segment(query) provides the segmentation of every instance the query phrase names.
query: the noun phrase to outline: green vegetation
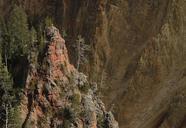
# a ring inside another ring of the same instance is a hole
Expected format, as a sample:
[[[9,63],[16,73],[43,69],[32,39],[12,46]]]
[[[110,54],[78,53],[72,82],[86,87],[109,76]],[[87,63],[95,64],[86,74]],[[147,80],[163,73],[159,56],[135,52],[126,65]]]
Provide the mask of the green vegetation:
[[[53,22],[52,18],[50,17],[46,17],[45,20],[45,27],[47,27],[52,26]]]
[[[65,39],[68,35],[67,33],[66,30],[63,30],[62,33],[62,35]]]
[[[31,43],[37,42],[37,33],[34,27],[32,27],[30,31],[30,39],[29,39]]]
[[[73,110],[70,108],[65,108],[63,111],[64,118],[67,120],[73,120],[74,116],[73,114]]]
[[[30,119],[29,118],[25,126],[23,127],[27,128],[31,128],[29,127],[34,125],[34,121],[33,121]],[[42,124],[39,124],[39,126],[42,126]],[[40,122],[39,121],[39,123],[40,123]]]
[[[58,111],[57,115],[60,117],[62,117],[67,120],[72,120],[73,118],[73,112],[71,108],[69,107],[64,107],[66,108],[62,108]]]
[[[81,101],[81,94],[79,93],[75,93],[72,97],[72,103],[76,105],[79,105]]]
[[[79,89],[84,93],[87,94],[90,87],[88,86],[83,86]]]
[[[28,20],[27,19],[27,15],[22,7],[20,7],[16,5],[15,5],[11,7],[13,8],[12,9],[8,18],[5,18],[1,17],[0,20],[0,97],[0,109],[1,113],[0,114],[0,120],[2,127],[11,128],[9,127],[20,128],[19,123],[20,119],[18,117],[19,109],[18,111],[17,105],[17,101],[19,97],[20,91],[13,87],[21,86],[19,85],[13,85],[15,84],[13,80],[12,76],[18,78],[16,77],[20,76],[18,72],[16,74],[14,71],[16,67],[14,67],[16,62],[17,63],[23,63],[26,68],[25,62],[34,44],[37,40],[37,33],[34,27],[33,26],[29,28]],[[8,72],[11,71],[10,73]]]
[[[2,56],[2,61],[4,62],[12,76],[14,81],[14,87],[23,87],[26,77],[28,64],[33,62],[29,57],[34,54],[37,56],[39,53],[39,58],[43,57],[46,44],[44,33],[45,26],[46,26],[52,23],[52,19],[47,17],[45,21],[41,21],[37,22],[32,18],[31,17],[29,22],[28,17],[24,9],[20,6],[14,5],[10,5],[11,9],[8,17],[6,17],[0,16],[0,52]],[[15,66],[21,66],[19,65],[25,65],[21,68]],[[33,61],[37,63],[37,57],[34,58],[36,58],[36,61]]]
[[[85,118],[86,116],[86,112],[87,111],[83,110],[79,113],[79,115],[81,118]]]
[[[104,117],[104,115],[98,114],[97,117],[97,127],[100,128],[106,128]]]
[[[40,128],[44,128],[46,126],[47,122],[47,118],[39,118],[38,123],[38,125]],[[29,125],[28,124],[28,128],[30,128],[30,126],[33,126],[33,124]]]
[[[16,128],[17,128],[17,124],[14,122],[18,122],[16,121],[17,117],[14,119],[14,118],[16,114],[16,109],[13,109],[13,105],[15,104],[13,104],[15,101],[15,96],[13,88],[13,81],[8,71],[6,66],[2,63],[2,58],[0,54],[0,107],[1,105],[0,109],[1,113],[0,114],[0,121],[4,123],[1,124],[7,128],[14,126]]]
[[[44,53],[44,50],[46,46],[45,39],[45,33],[43,32],[44,26],[43,24],[40,24],[37,29],[37,34],[38,42],[37,42],[39,46],[38,45],[38,50],[40,54],[41,57]]]
[[[20,112],[19,107],[14,107],[16,108],[11,108],[9,114],[10,112],[9,117],[9,127],[12,128],[21,128],[22,127],[21,124]]]
[[[2,102],[7,103],[12,99],[11,94],[13,92],[11,92],[13,88],[13,82],[9,73],[6,66],[2,63],[2,58],[0,54],[0,87]]]
[[[33,80],[30,82],[29,88],[32,92],[33,91],[36,89],[37,81]]]
[[[90,88],[89,84],[86,84],[82,86],[78,86],[81,92],[87,94]]]
[[[15,5],[13,8],[12,12],[10,13],[10,17],[8,18],[8,22],[5,24],[4,22],[6,21],[2,21],[3,26],[2,35],[3,40],[2,43],[2,47],[5,49],[4,54],[10,59],[15,56],[23,56],[28,55],[28,54],[30,50],[33,38],[35,38],[33,35],[35,31],[33,27],[31,32],[30,33],[28,26],[27,16],[24,10],[20,7]]]
[[[1,52],[3,56],[3,58],[7,63],[8,59],[10,62],[12,59],[16,59],[22,57],[27,57],[30,53],[33,48],[33,46],[38,49],[39,53],[40,51],[42,54],[45,47],[45,41],[44,30],[47,26],[51,26],[51,24],[53,24],[52,18],[48,17],[45,18],[45,20],[40,22],[36,24],[28,24],[30,23],[34,23],[34,21],[28,21],[28,17],[26,13],[22,7],[15,5],[14,5],[9,17],[7,18],[0,17],[0,41],[1,49],[3,49]]]

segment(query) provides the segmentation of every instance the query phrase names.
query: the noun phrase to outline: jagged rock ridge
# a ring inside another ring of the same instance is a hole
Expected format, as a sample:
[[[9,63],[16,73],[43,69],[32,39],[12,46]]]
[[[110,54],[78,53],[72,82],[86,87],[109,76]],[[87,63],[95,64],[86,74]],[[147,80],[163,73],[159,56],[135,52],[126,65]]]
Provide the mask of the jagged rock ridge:
[[[115,120],[111,112],[106,112],[105,107],[103,103],[96,95],[97,87],[96,83],[91,83],[87,81],[87,77],[82,73],[78,72],[69,62],[68,55],[64,39],[60,35],[58,29],[52,26],[46,30],[47,42],[47,48],[45,57],[43,58],[42,65],[39,67],[34,66],[34,64],[30,64],[29,74],[27,79],[23,97],[22,98],[20,107],[21,111],[22,128],[30,127],[28,128],[56,128],[60,127],[69,128],[100,128],[104,127],[109,128],[118,128],[118,124]]]

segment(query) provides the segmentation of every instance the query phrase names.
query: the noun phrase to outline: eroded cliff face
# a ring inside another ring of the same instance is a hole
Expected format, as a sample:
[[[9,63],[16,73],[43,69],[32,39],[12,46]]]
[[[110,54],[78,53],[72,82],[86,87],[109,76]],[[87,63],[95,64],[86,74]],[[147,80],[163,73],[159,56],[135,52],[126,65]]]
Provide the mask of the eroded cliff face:
[[[182,128],[186,127],[185,120],[186,111],[185,108],[185,73],[185,65],[186,61],[185,57],[186,53],[185,39],[186,11],[186,2],[183,0],[100,0],[57,0],[50,3],[49,0],[44,1],[26,0],[23,5],[27,11],[29,15],[35,15],[41,17],[48,14],[54,18],[58,26],[66,30],[68,34],[67,39],[67,46],[70,52],[70,58],[75,65],[73,49],[71,46],[77,38],[77,35],[82,35],[85,39],[86,43],[90,43],[92,47],[92,52],[90,55],[90,64],[82,66],[82,69],[87,72],[91,79],[97,80],[99,86],[102,90],[103,98],[108,108],[113,109],[121,128],[170,128],[174,127],[178,128]],[[32,11],[33,7],[35,11]]]
[[[115,120],[111,112],[106,112],[105,107],[103,103],[97,95],[97,83],[89,83],[86,76],[82,73],[78,72],[69,62],[68,55],[64,39],[60,35],[58,29],[52,26],[46,30],[46,34],[48,39],[46,51],[45,50],[46,54],[41,61],[41,65],[37,66],[35,63],[31,63],[30,66],[25,88],[24,90],[24,94],[21,99],[21,104],[19,107],[21,118],[20,122],[23,128],[56,128],[60,127],[69,128],[95,128],[99,127],[118,128],[118,124]]]
[[[118,118],[120,126],[124,128],[145,128],[168,127],[184,127],[186,109],[183,107],[185,104],[185,56],[185,24],[186,26],[185,18],[186,6],[184,1],[178,0],[173,1],[169,0],[147,1],[141,0],[129,1],[125,0],[111,1],[102,0],[103,1],[91,1],[81,2],[83,3],[79,9],[79,15],[77,15],[77,21],[72,24],[75,32],[80,33],[85,37],[86,41],[91,43],[93,47],[90,65],[87,71],[91,77],[98,80],[103,91],[106,106],[114,109]]]
[[[185,7],[186,9],[185,2],[180,0],[174,1],[167,0],[161,1],[144,1],[140,0],[136,1],[126,1],[99,1],[97,6],[94,2],[87,8],[98,7],[92,12],[96,12],[96,20],[92,20],[88,23],[84,25],[96,30],[89,35],[85,32],[85,37],[93,37],[89,39],[94,43],[93,60],[94,60],[90,67],[93,72],[91,75],[94,79],[94,72],[97,79],[100,80],[100,85],[103,90],[106,106],[109,106],[114,109],[118,118],[120,126],[124,128],[136,128],[179,127],[184,127],[186,109],[182,106],[185,106],[185,48]],[[90,11],[87,17],[91,17],[92,11]],[[94,21],[92,26],[91,21]]]
[[[121,127],[132,128],[146,128],[167,127],[165,128],[174,127],[184,127],[185,117],[185,108],[183,107],[185,104],[185,57],[185,29],[185,3],[182,1],[150,1],[151,4],[143,3],[143,5],[147,5],[147,7],[132,6],[132,13],[128,15],[133,19],[128,20],[132,23],[127,23],[126,26],[131,26],[137,33],[130,32],[131,28],[129,28],[128,35],[126,31],[127,38],[124,36],[123,48],[118,42],[118,48],[113,48],[117,50],[113,51],[111,55],[114,55],[109,62],[108,71],[112,69],[108,76],[115,76],[110,78],[113,86],[107,91],[114,90],[107,100],[108,102],[116,104],[116,108],[118,111],[118,117]],[[113,97],[114,93],[118,95],[114,99]],[[112,39],[117,39],[115,34]],[[116,99],[122,99],[116,103],[116,100]],[[160,12],[156,9],[162,10]],[[119,52],[120,47],[121,51]]]

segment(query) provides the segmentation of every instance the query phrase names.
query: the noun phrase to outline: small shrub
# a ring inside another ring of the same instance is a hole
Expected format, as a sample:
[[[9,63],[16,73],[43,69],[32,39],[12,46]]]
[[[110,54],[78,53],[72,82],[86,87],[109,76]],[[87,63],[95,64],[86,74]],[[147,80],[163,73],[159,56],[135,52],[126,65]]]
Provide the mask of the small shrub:
[[[64,30],[63,29],[62,34],[64,38],[68,36],[67,32]]]
[[[48,123],[47,118],[39,118],[38,122],[37,123],[39,126],[41,128],[45,127],[47,123]]]
[[[76,105],[79,105],[81,101],[81,94],[79,93],[75,93],[72,97],[72,103]]]
[[[105,123],[105,121],[103,115],[99,114],[97,116],[97,128],[106,128]]]
[[[59,117],[63,117],[65,120],[69,120],[72,121],[73,120],[75,116],[74,117],[74,113],[72,109],[68,107],[64,107],[66,108],[61,108],[57,113],[58,118]]]
[[[45,19],[45,27],[49,27],[52,26],[53,22],[52,18],[47,16]]]
[[[87,76],[82,73],[79,73],[75,75],[74,78],[74,83],[77,85],[81,92],[86,93],[88,93],[88,91],[90,88],[89,82],[87,80]]]
[[[58,127],[61,128],[70,128],[71,122],[68,120],[64,120],[64,122],[63,127]]]
[[[85,118],[86,114],[85,110],[82,110],[79,115],[81,118]]]
[[[63,111],[64,118],[67,120],[71,120],[75,117],[74,116],[73,112],[71,108],[65,108]]]
[[[86,85],[79,87],[80,91],[86,94],[86,92],[87,94],[90,88],[90,86],[89,85]]]
[[[37,81],[33,80],[32,80],[30,84],[29,89],[33,91],[36,89]]]

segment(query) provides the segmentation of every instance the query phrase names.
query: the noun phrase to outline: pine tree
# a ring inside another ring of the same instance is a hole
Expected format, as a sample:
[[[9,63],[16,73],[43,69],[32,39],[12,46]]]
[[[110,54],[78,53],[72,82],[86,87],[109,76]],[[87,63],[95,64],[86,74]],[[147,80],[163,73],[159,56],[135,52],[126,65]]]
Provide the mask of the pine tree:
[[[12,104],[13,98],[14,100],[13,89],[13,82],[9,73],[6,66],[2,63],[2,58],[0,54],[0,112],[1,110],[0,117],[0,121],[4,123],[2,125],[6,128],[8,128],[9,122],[9,115],[11,114],[9,114]]]
[[[30,37],[29,42],[30,40],[31,45],[35,45],[33,43],[37,42],[37,33],[34,27],[32,27],[30,31]]]
[[[8,30],[10,41],[10,48],[11,54],[18,55],[18,56],[23,55],[27,55],[29,51],[31,45],[30,38],[30,32],[28,26],[27,16],[23,8],[16,5],[15,5],[10,15],[9,21],[7,27],[8,25]]]
[[[0,42],[1,52],[0,52],[3,56],[5,61],[6,67],[8,64],[7,63],[9,62],[7,62],[10,50],[8,49],[10,49],[9,45],[10,39],[8,32],[7,26],[3,17],[1,17],[0,20]]]
[[[6,66],[2,63],[2,58],[0,54],[0,89],[2,93],[1,94],[2,101],[5,103],[8,103],[11,99],[10,95],[9,94],[13,89],[13,82],[9,73]]]
[[[48,27],[52,25],[53,23],[53,22],[52,18],[47,16],[45,19],[45,27]]]

